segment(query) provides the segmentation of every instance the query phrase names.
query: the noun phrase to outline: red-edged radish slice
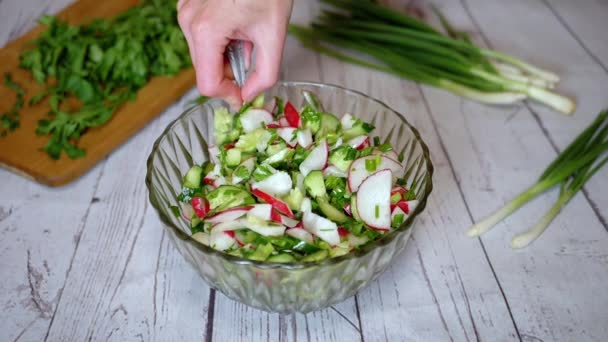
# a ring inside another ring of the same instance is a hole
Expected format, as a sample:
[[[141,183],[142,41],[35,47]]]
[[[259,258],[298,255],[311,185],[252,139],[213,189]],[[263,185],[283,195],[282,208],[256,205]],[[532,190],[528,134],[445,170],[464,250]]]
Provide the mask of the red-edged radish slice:
[[[341,227],[338,228],[338,233],[340,237],[345,237],[350,233],[347,230]]]
[[[300,222],[296,220],[282,215],[280,215],[280,222],[286,226],[290,228],[296,227],[299,223]]]
[[[283,171],[278,171],[270,176],[258,182],[252,184],[251,188],[255,190],[261,190],[269,194],[276,196],[282,196],[288,194],[292,187],[292,182],[291,178],[287,172]]]
[[[272,206],[269,204],[256,204],[251,206],[254,207],[248,211],[247,214],[248,217],[251,216],[258,218],[258,219],[267,221],[271,220],[273,209],[272,211]]]
[[[357,211],[362,221],[371,228],[379,230],[389,230],[391,225],[390,194],[392,182],[392,174],[390,170],[380,170],[367,177],[360,185],[357,194]]]
[[[210,222],[208,223],[214,224],[236,220],[240,218],[246,214],[249,210],[253,208],[253,206],[246,206],[242,207],[236,207],[225,210],[205,219],[205,222]]]
[[[245,229],[246,227],[245,222],[244,224],[244,219],[237,219],[237,220],[222,222],[212,226],[210,231],[232,231],[236,230]]]
[[[343,208],[343,209],[347,215],[352,216],[351,205],[350,203],[346,203]]]
[[[209,202],[205,199],[200,197],[193,197],[191,200],[191,207],[196,215],[200,218],[204,217],[208,214],[210,210],[210,206]]]
[[[273,209],[272,211],[271,209],[271,216],[270,220],[275,222],[283,224],[283,216],[277,211]]]
[[[297,128],[301,126],[301,120],[300,115],[294,106],[289,102],[288,101],[284,108],[285,118],[289,124],[289,126]]]
[[[374,172],[378,170],[389,169],[395,177],[403,177],[404,169],[400,163],[389,158],[381,156],[379,157],[372,155],[356,159],[350,166],[348,176],[348,184],[350,192],[356,192],[358,189],[362,181]],[[376,170],[369,172],[366,167],[366,160],[376,160],[377,157],[380,161],[380,165],[376,165]]]
[[[349,175],[345,172],[332,165],[329,165],[323,169],[323,174],[325,178],[326,178],[332,175],[336,177],[345,178]]]
[[[294,134],[296,130],[296,128],[290,127],[282,127],[277,129],[277,133],[279,137],[285,141],[289,146],[293,147],[297,145],[297,134]]]
[[[266,124],[266,128],[271,129],[277,129],[281,127],[279,123],[274,121],[272,122],[268,122],[270,123]]]
[[[370,146],[369,137],[367,136],[363,135],[361,136],[355,137],[351,139],[347,142],[348,145],[358,150],[361,150],[365,148]]]
[[[289,123],[285,117],[284,116],[282,117],[278,120],[280,126],[283,127],[290,127],[289,124]]]
[[[274,209],[287,216],[291,218],[295,218],[295,216],[289,207],[286,203],[276,198],[269,194],[257,189],[252,190],[252,194],[258,198],[271,205]]]
[[[305,176],[312,171],[317,170],[322,170],[326,165],[328,157],[328,149],[327,142],[323,141],[319,146],[315,147],[299,166],[300,172]]]
[[[233,232],[223,231],[211,231],[209,239],[209,245],[213,248],[217,250],[222,251],[226,250],[233,246],[236,242]]]
[[[285,231],[286,234],[295,238],[302,241],[312,244],[314,240],[313,236],[309,232],[302,228],[290,228]]]
[[[352,128],[353,126],[356,122],[356,120],[351,114],[347,113],[341,118],[340,122],[341,122],[342,129],[345,130]]]
[[[391,191],[391,196],[396,195],[394,194],[399,194],[403,196],[404,194],[408,192],[408,190],[404,187],[397,185],[393,187]]]
[[[202,232],[198,232],[194,234],[193,233],[192,237],[194,240],[204,245],[208,246],[210,241],[210,234],[208,233]]]
[[[304,148],[307,148],[312,145],[313,141],[312,134],[310,130],[309,129],[305,129],[297,132],[297,143]]]
[[[214,167],[208,174],[204,176],[203,181],[204,184],[210,185],[215,188],[216,188],[227,183],[225,178],[222,176],[221,171],[220,165],[218,162]]]
[[[340,243],[340,238],[338,232],[338,228],[336,224],[328,219],[309,211],[304,213],[302,222],[303,222],[304,229],[328,243],[333,246]]]
[[[240,121],[243,129],[245,133],[249,133],[263,126],[263,124],[267,124],[273,121],[272,115],[267,111],[263,109],[250,108],[240,115]]]
[[[261,235],[266,236],[282,236],[287,228],[282,225],[275,224],[249,217],[245,223],[247,228]]]

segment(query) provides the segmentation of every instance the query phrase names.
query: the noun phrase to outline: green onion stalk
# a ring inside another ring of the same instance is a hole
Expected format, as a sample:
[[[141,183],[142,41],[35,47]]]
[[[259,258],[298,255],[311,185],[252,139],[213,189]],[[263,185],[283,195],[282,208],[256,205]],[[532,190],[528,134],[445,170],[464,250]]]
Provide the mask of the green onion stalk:
[[[424,22],[368,0],[321,0],[334,8],[326,9],[310,27],[290,25],[290,33],[301,41],[308,48],[344,61],[389,73],[418,82],[445,89],[458,95],[485,103],[498,104],[509,104],[529,98],[544,104],[562,113],[571,114],[575,108],[574,101],[552,91],[559,79],[557,75],[500,52],[475,46],[466,35],[455,31],[442,15],[440,19],[449,36],[444,35]]]
[[[472,237],[478,236],[489,230],[508,216],[534,198],[560,183],[560,190],[558,198],[548,212],[542,217],[538,223],[529,230],[514,237],[511,242],[511,248],[522,248],[528,245],[541,235],[561,210],[576,194],[592,176],[604,166],[608,161],[608,110],[604,110],[597,117],[546,169],[536,183],[521,193],[503,207],[490,216],[474,225],[468,230],[467,234]]]

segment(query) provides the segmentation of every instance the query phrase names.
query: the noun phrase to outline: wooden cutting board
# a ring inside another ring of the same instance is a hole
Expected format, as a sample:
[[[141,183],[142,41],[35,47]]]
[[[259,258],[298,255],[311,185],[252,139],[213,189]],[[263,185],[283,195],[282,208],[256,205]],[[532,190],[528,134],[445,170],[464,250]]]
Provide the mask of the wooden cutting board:
[[[135,101],[126,104],[116,111],[112,119],[103,126],[87,131],[79,141],[79,146],[86,150],[86,156],[76,160],[69,159],[64,153],[59,160],[53,160],[41,149],[48,140],[48,136],[36,136],[35,131],[38,120],[45,117],[49,109],[47,100],[32,107],[25,105],[20,112],[20,127],[0,140],[0,165],[19,174],[50,186],[58,186],[67,184],[83,174],[138,131],[195,85],[195,74],[193,69],[188,69],[173,77],[160,77],[154,78],[140,90]],[[44,27],[36,27],[25,35],[11,42],[0,50],[0,76],[9,71],[15,80],[27,90],[26,99],[42,90],[42,86],[38,85],[31,77],[29,73],[19,68],[19,55],[27,47],[27,43],[39,35]],[[137,0],[80,0],[62,11],[57,16],[74,24],[88,23],[93,18],[113,16],[137,4]],[[14,92],[0,84],[0,112],[4,112],[11,107],[15,99]]]

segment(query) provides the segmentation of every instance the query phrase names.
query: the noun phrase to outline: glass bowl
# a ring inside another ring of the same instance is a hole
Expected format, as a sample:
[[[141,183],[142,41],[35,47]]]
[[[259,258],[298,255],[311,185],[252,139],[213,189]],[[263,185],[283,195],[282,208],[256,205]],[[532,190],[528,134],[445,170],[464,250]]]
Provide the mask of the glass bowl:
[[[303,89],[316,93],[326,110],[340,116],[348,112],[372,124],[377,128],[371,133],[389,141],[397,152],[405,151],[406,176],[409,187],[415,190],[419,204],[400,227],[391,231],[378,240],[369,243],[358,250],[346,255],[313,263],[283,264],[253,261],[229,255],[201,244],[191,238],[188,222],[172,214],[170,206],[177,205],[177,196],[180,190],[183,174],[194,164],[200,164],[208,159],[208,145],[213,144],[213,109],[227,104],[215,99],[189,109],[167,127],[155,143],[147,163],[146,183],[151,204],[157,212],[174,245],[185,258],[200,274],[207,283],[228,297],[253,307],[268,311],[285,313],[298,312],[304,313],[324,308],[346,299],[371,282],[384,271],[405,247],[417,217],[425,208],[427,199],[432,189],[432,178],[433,168],[427,147],[417,131],[399,114],[381,102],[361,93],[332,85],[303,82],[281,82],[266,92],[267,100],[276,95],[289,100],[298,107],[304,104]]]

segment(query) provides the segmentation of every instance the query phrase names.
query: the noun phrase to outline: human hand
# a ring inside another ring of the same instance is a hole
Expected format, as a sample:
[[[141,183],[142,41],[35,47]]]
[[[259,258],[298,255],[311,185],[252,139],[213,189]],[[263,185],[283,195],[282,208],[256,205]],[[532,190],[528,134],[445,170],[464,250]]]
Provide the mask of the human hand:
[[[251,101],[257,94],[270,87],[277,81],[280,67],[287,26],[292,6],[292,0],[178,0],[178,20],[188,44],[192,61],[196,72],[197,86],[202,95],[224,98],[233,108],[239,108],[243,101]],[[241,89],[232,81],[233,76],[224,54],[226,48],[230,40],[244,40],[246,67],[249,68],[253,46],[256,48],[256,62],[255,69]]]

